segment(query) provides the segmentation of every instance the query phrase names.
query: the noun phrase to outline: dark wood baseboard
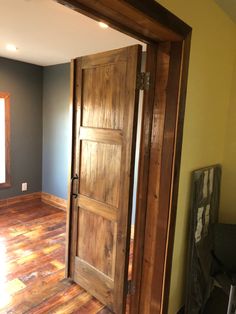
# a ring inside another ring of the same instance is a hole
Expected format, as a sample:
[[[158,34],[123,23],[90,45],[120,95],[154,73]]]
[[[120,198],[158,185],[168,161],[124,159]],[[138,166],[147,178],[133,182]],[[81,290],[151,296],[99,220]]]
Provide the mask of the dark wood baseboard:
[[[0,200],[0,208],[2,207],[11,205],[16,204],[20,202],[26,201],[28,200],[41,199],[41,192],[33,192],[35,193],[26,194],[17,196],[4,199]]]
[[[0,208],[3,207],[16,204],[25,201],[29,201],[37,199],[40,199],[45,203],[63,210],[66,211],[67,209],[67,200],[61,198],[51,194],[43,192],[36,192],[34,193],[26,194],[0,200]]]
[[[41,198],[42,202],[43,202],[50,205],[54,206],[65,211],[67,210],[67,200],[64,199],[48,193],[42,192],[41,194]]]

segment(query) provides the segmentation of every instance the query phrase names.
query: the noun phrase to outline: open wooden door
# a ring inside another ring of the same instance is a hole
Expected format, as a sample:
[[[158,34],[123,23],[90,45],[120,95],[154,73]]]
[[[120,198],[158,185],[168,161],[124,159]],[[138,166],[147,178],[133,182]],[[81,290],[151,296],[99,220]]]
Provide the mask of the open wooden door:
[[[142,47],[137,45],[116,50],[79,58],[75,60],[74,99],[75,116],[74,121],[73,167],[72,208],[70,223],[69,272],[72,279],[116,313],[122,313],[124,308],[127,289],[127,280],[129,245],[133,173],[136,130],[136,122],[138,102],[138,91],[136,87],[137,76],[141,66],[141,59]]]

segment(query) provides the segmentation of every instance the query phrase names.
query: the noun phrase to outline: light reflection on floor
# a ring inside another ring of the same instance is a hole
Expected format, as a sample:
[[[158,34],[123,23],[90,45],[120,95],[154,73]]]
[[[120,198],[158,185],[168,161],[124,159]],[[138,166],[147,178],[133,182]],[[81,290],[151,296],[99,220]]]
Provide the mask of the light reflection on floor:
[[[7,273],[7,264],[6,249],[5,240],[1,238],[0,239],[0,309],[4,307],[10,303],[12,299],[12,297],[8,288],[6,275]]]

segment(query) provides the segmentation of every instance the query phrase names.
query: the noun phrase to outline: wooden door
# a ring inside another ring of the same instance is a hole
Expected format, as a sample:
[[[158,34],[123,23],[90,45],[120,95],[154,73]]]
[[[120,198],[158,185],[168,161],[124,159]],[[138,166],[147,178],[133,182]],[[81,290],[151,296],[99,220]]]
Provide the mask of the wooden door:
[[[122,313],[124,308],[127,289],[127,281],[132,192],[137,110],[138,102],[138,91],[136,87],[136,81],[137,75],[140,70],[142,46],[137,45],[116,50],[79,58],[75,60],[74,83],[74,105],[76,113],[74,118],[75,126],[74,132],[73,169],[73,176],[79,180],[74,180],[73,187],[71,227],[70,253],[69,257],[70,265],[69,272],[74,281],[81,286],[116,313]]]

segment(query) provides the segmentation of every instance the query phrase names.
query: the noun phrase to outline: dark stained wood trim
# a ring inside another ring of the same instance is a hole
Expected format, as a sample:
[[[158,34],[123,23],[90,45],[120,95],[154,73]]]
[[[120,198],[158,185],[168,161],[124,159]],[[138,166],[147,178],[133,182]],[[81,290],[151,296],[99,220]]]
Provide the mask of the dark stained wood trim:
[[[71,220],[72,212],[71,214],[72,198],[72,188],[71,181],[73,165],[73,158],[74,136],[74,128],[73,126],[75,122],[74,119],[75,119],[74,112],[75,111],[74,106],[74,87],[75,81],[74,83],[75,71],[75,62],[73,59],[70,64],[70,111],[69,109],[70,114],[71,128],[70,133],[71,133],[70,158],[69,172],[68,183],[68,207],[66,219],[66,242],[65,263],[65,276],[66,278],[70,278],[70,253],[71,231]]]
[[[155,291],[155,295],[152,296],[151,307],[150,306],[151,312],[156,309],[155,297],[157,297],[156,301],[161,300],[160,309],[161,314],[163,311],[163,287],[165,287],[166,264],[165,263],[167,256],[167,245],[169,241],[168,237],[169,227],[170,206],[172,197],[172,190],[173,166],[175,151],[175,142],[178,113],[179,93],[180,82],[179,78],[181,74],[182,52],[182,43],[171,43],[170,48],[170,54],[169,67],[168,80],[166,92],[166,97],[165,116],[163,138],[162,146],[161,165],[159,188],[157,212],[158,211],[156,239],[156,245],[159,249],[159,251],[154,258],[153,276],[152,291]]]
[[[10,177],[10,95],[9,93],[1,92],[0,93],[0,98],[4,98],[5,102],[5,143],[6,169],[6,182],[1,184],[0,185],[0,189],[4,188],[8,188],[11,186]]]
[[[56,207],[65,211],[67,210],[67,200],[59,197],[52,194],[47,193],[43,192],[41,194],[41,198],[42,202],[43,202],[52,206]]]
[[[174,233],[177,203],[178,187],[183,126],[184,105],[186,94],[186,87],[188,66],[190,47],[190,35],[184,43],[170,43],[168,49],[168,44],[160,44],[157,71],[157,84],[159,90],[157,90],[156,109],[154,109],[152,131],[152,136],[149,177],[146,224],[143,265],[141,296],[140,309],[140,313],[167,313],[170,284],[171,268],[174,238]],[[165,86],[165,79],[166,75],[162,71],[168,71],[168,80]],[[169,54],[169,59],[164,57]]]
[[[2,199],[0,201],[0,208],[12,205],[23,202],[28,201],[34,200],[37,199],[41,199],[41,192],[33,192],[35,193],[31,193],[23,195],[16,196],[8,198]]]
[[[42,202],[66,211],[67,207],[67,201],[64,199],[63,199],[51,194],[43,192],[34,192],[32,193],[25,194],[21,195],[18,195],[13,197],[1,199],[0,202],[0,208],[3,207],[27,201],[35,200],[36,199],[40,199]]]
[[[147,203],[147,195],[149,172],[146,170],[149,168],[150,156],[150,151],[151,133],[152,125],[153,107],[155,92],[155,85],[151,84],[149,92],[144,92],[143,109],[142,126],[141,128],[143,131],[141,139],[140,152],[141,150],[139,165],[139,178],[143,178],[139,182],[137,195],[136,218],[134,236],[134,243],[132,280],[135,282],[135,293],[131,297],[131,301],[130,314],[137,314],[139,307],[139,300],[140,296],[142,271],[143,254],[145,230]],[[150,73],[151,82],[155,82],[156,74],[156,65],[158,49],[156,45],[148,45],[147,50],[146,71]]]
[[[171,30],[184,38],[191,32],[191,27],[180,19],[175,15],[161,5],[156,1],[150,0],[127,0],[124,2],[126,2],[133,6],[134,8],[139,10],[146,15],[152,18],[157,22],[162,25],[167,29]]]
[[[186,24],[155,1],[151,0],[146,1],[140,0],[128,0],[124,1],[118,0],[102,0],[98,1],[90,0],[56,0],[56,1],[96,20],[100,21],[104,21],[109,24],[114,28],[126,34],[148,43],[160,41],[180,41],[184,39],[187,34],[191,31],[191,28]]]
[[[163,313],[168,313],[169,292],[170,288],[171,273],[173,252],[175,231],[175,226],[177,209],[179,186],[180,167],[181,161],[181,157],[183,136],[184,116],[185,112],[185,108],[187,89],[187,85],[189,64],[191,41],[191,32],[186,38],[183,43],[182,60],[182,66],[180,80],[180,86],[179,101],[177,122],[177,126],[175,142],[175,153],[173,165],[172,198],[170,203],[169,224],[167,250],[166,262],[165,275],[165,283],[163,299]]]
[[[126,245],[126,250],[125,255],[126,257],[125,274],[123,290],[123,300],[127,299],[127,289],[129,261],[130,249],[131,228],[132,212],[132,207],[133,197],[132,193],[134,185],[134,175],[135,159],[135,155],[137,135],[138,112],[139,100],[139,90],[133,86],[134,91],[135,89],[135,94],[131,98],[128,91],[126,98],[129,100],[130,104],[127,109],[127,113],[134,111],[133,116],[133,121],[125,122],[128,124],[128,128],[132,129],[130,136],[125,139],[127,141],[126,145],[126,149],[129,147],[131,157],[130,176],[129,174],[130,186],[130,191],[124,191],[123,189],[121,200],[125,195],[129,200],[129,206],[128,204],[129,211],[128,216],[129,214],[128,222],[126,228],[127,232]],[[127,83],[132,80],[133,77],[136,77],[133,84],[137,84],[137,74],[141,71],[142,55],[142,48],[143,47],[139,46],[139,50],[137,53],[137,59],[138,61],[136,65],[135,73],[131,72],[132,67],[129,67],[127,74]],[[129,49],[129,58],[131,62],[132,58],[133,60],[131,46]],[[124,301],[124,307],[122,313],[125,313],[127,304]],[[134,101],[134,107],[132,110],[132,103]],[[127,143],[133,143],[131,145]],[[127,182],[128,177],[125,181]],[[122,207],[125,208],[124,204]],[[124,225],[124,220],[122,224]],[[124,119],[127,120],[127,118]]]
[[[140,40],[141,36],[143,41],[148,43],[151,41],[150,40],[146,35],[142,34],[142,36],[135,30],[133,30],[124,25],[122,25],[122,23],[115,21],[111,18],[101,13],[96,11],[97,10],[88,9],[88,7],[81,4],[78,6],[77,0],[54,0],[74,10],[91,18],[95,20],[104,22],[113,28],[126,34]]]
[[[170,54],[171,44],[168,42],[159,44],[157,57],[155,97],[154,102],[152,127],[151,134],[150,157],[150,162],[148,170],[149,176],[147,194],[147,204],[146,221],[145,234],[144,253],[142,269],[140,304],[140,313],[161,313],[162,291],[165,249],[165,238],[166,224],[162,216],[166,215],[167,207],[160,208],[160,202],[162,182],[162,176],[165,176],[165,172],[169,170],[165,166],[165,162],[163,154],[165,141],[165,135],[167,104],[167,96],[166,92],[168,85],[168,81],[170,65]],[[167,172],[167,176],[165,177],[166,189],[170,186],[170,178]],[[154,278],[156,258],[158,258],[158,272]],[[153,285],[156,281],[155,291],[153,291]],[[163,194],[169,196],[168,191]]]
[[[71,208],[72,208],[73,200],[72,194],[73,192],[73,186],[71,183],[71,179],[73,176],[74,158],[73,160],[76,137],[76,131],[74,127],[76,124],[76,120],[77,116],[76,116],[75,93],[75,60],[72,60],[70,66],[70,109],[69,111],[71,115],[71,141],[70,168],[69,166],[70,171],[68,181],[68,208],[67,212],[66,231],[66,236],[65,269],[65,277],[67,278],[71,278],[72,276],[70,256],[71,254],[71,250],[70,245],[72,237],[72,218],[73,214]]]
[[[81,108],[82,96],[80,84],[81,80],[82,71],[80,71],[81,62],[82,58],[78,58],[73,61],[73,78],[71,84],[73,87],[72,93],[73,109],[73,119],[72,142],[72,160],[71,177],[74,177],[79,174],[79,170],[80,160],[75,156],[80,156],[80,147],[81,145],[79,137],[79,128],[81,124],[82,115]],[[76,193],[79,191],[80,181],[71,184],[70,202],[71,210],[69,225],[69,236],[71,243],[71,245],[68,244],[68,276],[73,279],[74,269],[74,264],[76,253],[76,241],[73,239],[76,239],[78,225],[72,222],[78,221],[78,208],[77,203],[78,199],[73,197],[72,193]]]

